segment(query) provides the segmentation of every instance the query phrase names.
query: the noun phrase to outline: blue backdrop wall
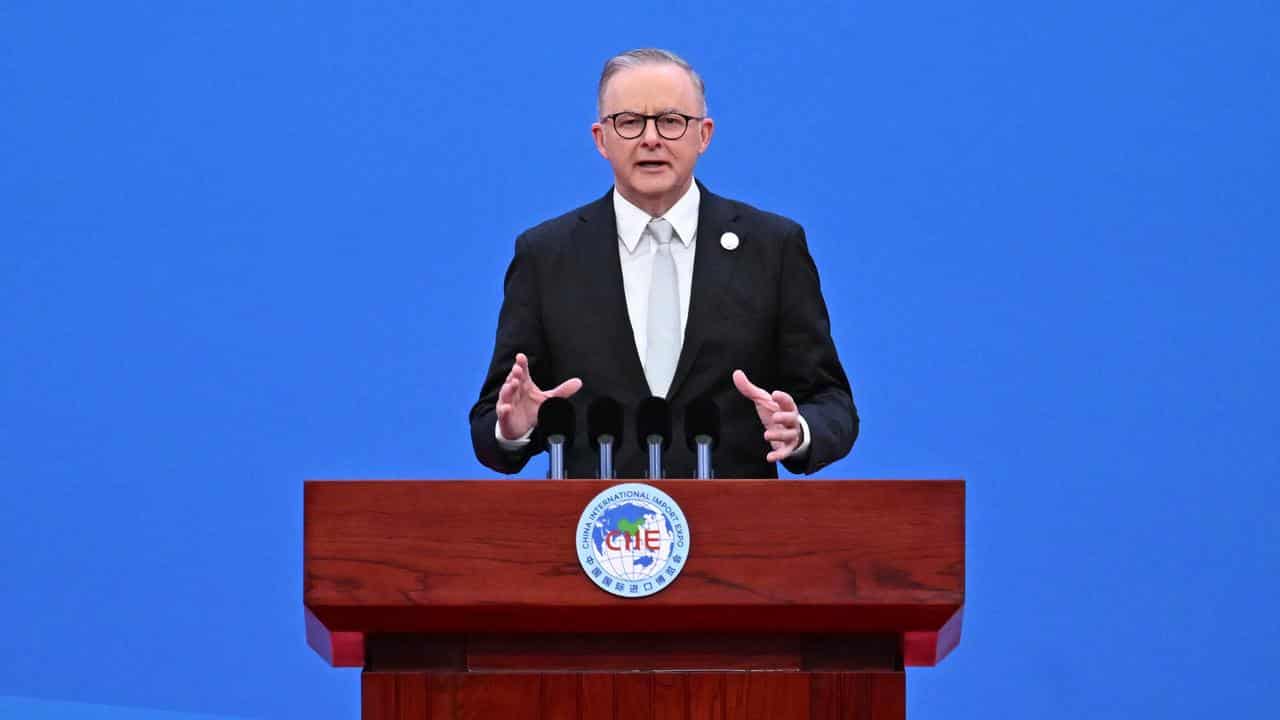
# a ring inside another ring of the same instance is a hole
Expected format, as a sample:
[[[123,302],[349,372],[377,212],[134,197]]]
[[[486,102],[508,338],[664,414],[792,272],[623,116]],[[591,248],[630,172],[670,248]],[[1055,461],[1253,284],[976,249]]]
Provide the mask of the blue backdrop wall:
[[[329,669],[304,643],[301,616],[301,491],[304,478],[491,476],[472,459],[465,417],[491,349],[503,273],[519,230],[604,194],[611,177],[588,137],[598,68],[611,53],[641,45],[672,47],[704,73],[719,132],[697,175],[713,190],[792,217],[805,224],[864,423],[853,455],[822,473],[828,477],[965,477],[969,483],[968,603],[963,644],[943,666],[909,675],[911,718],[1270,716],[1266,682],[1280,665],[1277,505],[1277,192],[1280,188],[1279,11],[1269,2],[845,2],[781,7],[761,0],[571,4],[9,2],[0,5],[0,686],[0,714],[17,716],[353,718],[358,714],[358,672]]]

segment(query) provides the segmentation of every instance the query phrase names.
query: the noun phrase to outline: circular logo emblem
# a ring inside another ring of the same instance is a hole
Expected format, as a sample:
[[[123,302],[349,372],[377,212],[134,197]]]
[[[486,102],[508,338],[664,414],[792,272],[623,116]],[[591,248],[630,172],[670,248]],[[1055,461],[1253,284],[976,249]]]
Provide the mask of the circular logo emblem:
[[[584,572],[598,586],[608,592],[621,597],[645,597],[660,591],[674,581],[686,563],[690,546],[688,524],[682,511],[672,498],[659,489],[640,483],[627,483],[608,488],[593,499],[582,513],[577,528],[578,555]]]

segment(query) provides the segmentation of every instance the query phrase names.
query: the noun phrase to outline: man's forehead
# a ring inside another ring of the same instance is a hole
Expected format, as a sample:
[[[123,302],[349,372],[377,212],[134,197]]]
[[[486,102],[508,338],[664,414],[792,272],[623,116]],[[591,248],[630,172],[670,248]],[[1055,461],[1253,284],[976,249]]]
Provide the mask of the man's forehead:
[[[642,111],[648,113],[659,113],[665,111],[695,112],[698,103],[696,87],[688,73],[675,64],[653,64],[624,69],[612,77],[606,86],[605,101],[611,111]]]

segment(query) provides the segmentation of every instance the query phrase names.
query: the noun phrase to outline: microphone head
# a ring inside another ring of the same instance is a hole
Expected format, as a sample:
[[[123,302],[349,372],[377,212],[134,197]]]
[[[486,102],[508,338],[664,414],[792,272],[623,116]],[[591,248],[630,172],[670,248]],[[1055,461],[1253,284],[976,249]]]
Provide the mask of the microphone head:
[[[654,396],[641,401],[637,414],[637,437],[642,448],[648,447],[648,436],[656,435],[662,437],[662,450],[667,450],[671,444],[672,426],[672,420],[670,406],[666,400],[660,397]]]
[[[614,399],[602,396],[596,399],[587,407],[587,425],[588,441],[593,451],[599,451],[599,440],[601,435],[608,435],[612,437],[613,449],[617,451],[622,441],[623,425],[623,411],[621,405]]]
[[[544,444],[552,435],[560,435],[564,437],[564,443],[566,448],[572,445],[575,431],[575,413],[573,405],[568,399],[553,397],[543,401],[538,412],[538,434],[542,437]]]
[[[718,407],[710,397],[703,397],[691,403],[686,409],[685,422],[684,426],[686,442],[690,450],[697,451],[697,436],[707,436],[710,440],[712,450],[718,447],[721,431],[721,419]]]

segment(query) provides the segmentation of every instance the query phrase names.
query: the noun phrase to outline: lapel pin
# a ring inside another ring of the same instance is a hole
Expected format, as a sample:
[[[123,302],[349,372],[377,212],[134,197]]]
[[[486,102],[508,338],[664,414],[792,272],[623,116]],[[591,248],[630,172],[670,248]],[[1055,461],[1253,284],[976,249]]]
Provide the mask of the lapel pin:
[[[730,251],[736,250],[739,246],[740,242],[738,235],[732,232],[725,232],[720,239],[720,243],[723,249]]]

